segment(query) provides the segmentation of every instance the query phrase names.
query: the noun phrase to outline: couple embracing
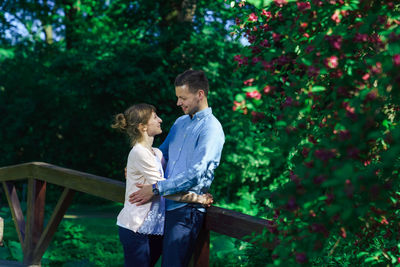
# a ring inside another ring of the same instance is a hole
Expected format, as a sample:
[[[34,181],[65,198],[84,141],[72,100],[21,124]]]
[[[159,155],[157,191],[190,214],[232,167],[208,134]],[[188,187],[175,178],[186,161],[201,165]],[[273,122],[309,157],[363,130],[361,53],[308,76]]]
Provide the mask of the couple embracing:
[[[124,249],[125,266],[136,266],[141,267],[154,266],[162,253],[162,267],[176,267],[188,265],[194,249],[196,241],[204,220],[206,209],[213,201],[212,196],[207,192],[214,178],[214,170],[219,164],[225,137],[220,123],[213,115],[211,109],[208,105],[207,97],[209,89],[208,81],[203,71],[188,70],[176,77],[175,84],[175,91],[177,99],[177,105],[181,107],[185,115],[178,118],[173,125],[168,135],[159,149],[152,147],[154,137],[162,132],[161,127],[162,120],[157,116],[155,107],[147,104],[138,104],[129,108],[123,113],[116,115],[113,127],[125,131],[130,138],[132,147],[128,157],[127,165],[125,201],[124,206],[117,218],[120,240]]]

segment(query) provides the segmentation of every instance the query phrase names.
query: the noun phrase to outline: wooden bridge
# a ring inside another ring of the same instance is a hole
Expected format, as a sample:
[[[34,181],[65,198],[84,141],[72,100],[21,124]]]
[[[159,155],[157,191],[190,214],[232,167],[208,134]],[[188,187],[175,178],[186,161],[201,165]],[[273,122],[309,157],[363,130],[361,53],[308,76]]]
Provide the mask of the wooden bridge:
[[[50,243],[52,238],[65,214],[71,202],[76,191],[85,193],[116,202],[124,203],[125,183],[113,179],[102,177],[41,162],[33,162],[0,168],[0,180],[3,185],[21,245],[24,257],[22,265],[27,266],[40,266],[42,257]],[[249,242],[249,235],[262,233],[268,226],[268,221],[233,211],[213,206],[208,209],[204,225],[197,242],[192,262],[193,266],[209,266],[210,231],[212,231]],[[46,187],[48,183],[64,187],[63,191],[46,226],[44,226],[44,216]],[[27,200],[26,217],[22,211],[15,184],[16,180],[27,180]]]

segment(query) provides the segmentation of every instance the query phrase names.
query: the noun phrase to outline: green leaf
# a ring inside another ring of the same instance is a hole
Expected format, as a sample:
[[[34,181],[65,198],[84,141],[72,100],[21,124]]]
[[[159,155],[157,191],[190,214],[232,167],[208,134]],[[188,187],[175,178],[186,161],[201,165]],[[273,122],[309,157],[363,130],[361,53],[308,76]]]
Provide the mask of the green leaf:
[[[245,95],[243,94],[237,94],[235,97],[235,101],[239,102],[243,102],[241,101],[245,100]]]
[[[278,127],[286,127],[287,125],[286,121],[278,121],[274,124]]]
[[[306,59],[307,58],[302,57],[301,59],[302,63],[306,65],[307,66],[311,66],[312,64],[312,62],[311,61]]]
[[[312,86],[311,92],[321,92],[326,90],[327,89],[323,86],[314,86],[313,88]]]
[[[242,89],[244,92],[252,92],[257,90],[259,88],[256,86],[249,86],[251,87],[246,87]]]
[[[250,5],[251,4],[257,8],[261,9],[262,8],[269,5],[274,1],[272,0],[249,0],[247,1]]]

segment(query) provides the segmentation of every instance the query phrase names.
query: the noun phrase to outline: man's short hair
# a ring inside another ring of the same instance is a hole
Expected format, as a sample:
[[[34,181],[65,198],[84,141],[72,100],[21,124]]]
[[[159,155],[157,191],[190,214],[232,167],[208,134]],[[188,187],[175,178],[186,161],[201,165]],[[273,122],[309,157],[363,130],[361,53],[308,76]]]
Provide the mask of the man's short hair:
[[[200,90],[203,90],[206,96],[208,95],[209,87],[209,85],[208,80],[204,72],[199,70],[188,70],[180,74],[176,77],[174,85],[176,86],[174,87],[187,85],[189,90],[191,93],[195,93]]]

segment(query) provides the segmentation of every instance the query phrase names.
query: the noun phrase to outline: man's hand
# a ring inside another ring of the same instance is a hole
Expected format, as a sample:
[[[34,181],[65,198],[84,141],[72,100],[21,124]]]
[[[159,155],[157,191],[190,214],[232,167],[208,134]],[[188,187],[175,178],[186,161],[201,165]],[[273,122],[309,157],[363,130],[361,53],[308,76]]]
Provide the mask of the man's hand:
[[[152,185],[136,184],[137,187],[141,189],[133,193],[129,196],[129,201],[131,204],[135,204],[138,206],[148,203],[152,198],[154,194],[153,195],[152,189]]]

